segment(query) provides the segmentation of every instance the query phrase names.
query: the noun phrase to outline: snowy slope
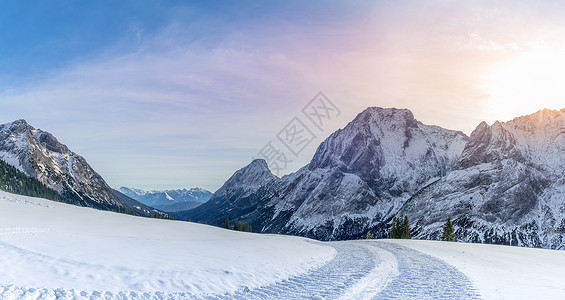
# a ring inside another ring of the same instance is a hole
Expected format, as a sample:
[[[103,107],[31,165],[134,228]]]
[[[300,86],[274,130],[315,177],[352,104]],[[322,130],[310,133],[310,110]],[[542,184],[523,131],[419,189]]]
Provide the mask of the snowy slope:
[[[262,235],[231,231],[201,224],[135,217],[0,192],[0,210],[4,213],[0,221],[0,298],[5,299],[481,299],[560,299],[565,289],[565,252],[501,246],[407,240],[364,240],[333,242],[318,242],[302,238],[277,235]]]
[[[16,195],[0,192],[0,209],[3,213],[0,224],[0,263],[3,267],[0,273],[0,286],[28,287],[51,290],[61,289],[69,295],[83,291],[90,295],[95,291],[153,293],[158,291],[167,293],[182,292],[186,295],[206,293],[222,293],[236,290],[245,286],[252,288],[302,273],[311,268],[321,265],[333,257],[335,252],[331,247],[314,244],[305,238],[260,235],[231,231],[199,224],[137,217],[73,206],[47,200]]]
[[[565,284],[563,280],[565,276],[565,251],[514,247],[508,246],[441,242],[437,241],[395,240],[382,240],[385,242],[405,246],[442,260],[454,266],[468,277],[484,299],[562,299],[565,294]]]

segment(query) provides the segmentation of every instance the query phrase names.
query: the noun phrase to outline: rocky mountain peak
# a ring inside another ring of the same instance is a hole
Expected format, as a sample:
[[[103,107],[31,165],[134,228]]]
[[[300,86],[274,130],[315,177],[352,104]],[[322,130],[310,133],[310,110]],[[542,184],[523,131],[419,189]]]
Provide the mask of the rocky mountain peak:
[[[467,136],[460,132],[448,130],[435,126],[425,125],[417,121],[409,110],[405,109],[371,107],[361,113],[343,129],[339,130],[334,133],[320,145],[308,167],[310,170],[332,168],[357,175],[364,180],[373,182],[386,189],[400,181],[398,178],[409,178],[413,176],[427,179],[444,175],[452,167],[467,141]],[[412,177],[407,185],[416,188],[423,183]],[[399,189],[406,190],[405,182]]]
[[[254,186],[262,184],[277,177],[271,172],[266,161],[263,159],[254,159],[250,164],[243,168],[235,172],[235,174],[225,183],[241,184],[245,184],[249,186]]]
[[[478,125],[471,135],[468,143],[465,148],[457,165],[458,169],[467,168],[471,166],[506,159],[512,159],[519,162],[529,161],[550,167],[557,165],[565,165],[565,161],[562,154],[565,149],[565,112],[561,111],[545,109],[530,115],[518,117],[508,122],[495,121],[491,127],[485,121]]]
[[[0,159],[15,167],[28,176],[36,178],[45,185],[78,204],[97,208],[121,210],[126,207],[117,197],[101,177],[91,168],[83,157],[69,150],[67,146],[59,142],[52,134],[33,127],[24,120],[18,120],[0,126]]]
[[[516,139],[512,132],[508,130],[506,124],[497,121],[490,127],[486,122],[481,122],[471,134],[468,142],[465,147],[457,164],[456,169],[463,169],[472,166],[487,163],[507,158],[512,158],[518,161],[524,161],[521,152],[516,147]]]
[[[408,121],[415,121],[415,117],[411,111],[407,109],[388,108],[376,107],[369,107],[359,114],[353,121],[353,123],[360,122],[364,123],[379,122],[385,122]]]
[[[359,114],[351,123],[356,126],[362,126],[379,125],[383,126],[406,127],[418,127],[418,122],[414,117],[411,111],[407,109],[390,108],[374,107],[369,107]]]
[[[21,119],[12,122],[1,125],[0,126],[0,132],[2,133],[2,137],[4,138],[10,135],[19,134],[21,134],[25,132],[29,132],[31,129],[30,127],[25,120]]]
[[[243,196],[254,192],[266,184],[272,181],[279,180],[278,177],[271,173],[267,163],[264,159],[255,159],[248,165],[235,172],[214,195],[213,197],[221,195],[229,198],[235,195]]]
[[[565,129],[562,124],[565,110],[557,111],[546,110],[507,122],[480,123],[469,138],[460,132],[423,124],[417,121],[409,111],[396,109],[370,108],[360,114],[344,128],[335,132],[319,146],[314,157],[308,166],[278,180],[260,182],[251,170],[264,170],[263,163],[255,162],[239,171],[205,204],[191,211],[187,216],[197,220],[220,224],[227,217],[250,223],[264,232],[278,232],[301,235],[318,239],[346,239],[363,237],[369,231],[376,236],[386,237],[392,217],[401,214],[408,216],[418,238],[438,239],[442,224],[449,215],[452,219],[459,239],[472,242],[495,243],[564,249],[565,231],[565,179],[562,172],[565,166]]]
[[[10,123],[4,124],[6,126],[12,128],[18,128],[28,126],[28,123],[23,119],[18,119],[20,120],[16,120]]]

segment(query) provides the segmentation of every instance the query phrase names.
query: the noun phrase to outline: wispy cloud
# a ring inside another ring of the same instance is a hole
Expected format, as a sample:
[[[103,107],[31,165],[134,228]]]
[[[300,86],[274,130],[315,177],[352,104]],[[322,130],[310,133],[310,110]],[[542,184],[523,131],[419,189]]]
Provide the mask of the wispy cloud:
[[[537,36],[554,37],[550,42],[557,42],[554,20],[524,30],[518,28],[519,18],[540,19],[527,6],[515,8],[505,2],[496,7],[475,3],[401,1],[349,5],[333,3],[318,9],[312,5],[278,3],[281,12],[264,4],[257,8],[248,3],[244,15],[237,9],[229,15],[198,17],[188,8],[175,14],[168,25],[158,31],[148,32],[134,23],[129,32],[136,36],[107,47],[97,55],[44,73],[36,80],[3,92],[0,96],[0,119],[6,121],[24,117],[32,124],[52,132],[75,151],[85,156],[111,184],[152,188],[197,185],[215,189],[237,169],[247,163],[318,91],[322,91],[343,110],[342,116],[318,134],[320,140],[346,123],[367,106],[404,107],[412,109],[418,119],[428,123],[469,132],[482,120],[492,121],[490,91],[483,75],[493,62],[522,49]],[[289,171],[306,163],[315,151],[315,142],[294,162]],[[285,13],[297,18],[288,22]],[[123,43],[135,43],[124,48]]]

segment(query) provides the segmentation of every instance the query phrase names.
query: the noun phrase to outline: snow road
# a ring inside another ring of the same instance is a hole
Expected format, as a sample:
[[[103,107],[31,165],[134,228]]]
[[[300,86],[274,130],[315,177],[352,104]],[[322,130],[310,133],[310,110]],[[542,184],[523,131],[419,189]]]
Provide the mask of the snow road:
[[[467,277],[456,269],[440,260],[400,245],[375,241],[348,241],[327,243],[336,249],[337,253],[335,258],[322,267],[304,274],[254,290],[245,289],[232,295],[223,295],[209,299],[480,299],[479,295]]]
[[[478,295],[465,275],[440,260],[403,246],[375,241],[326,242],[337,251],[332,260],[320,267],[299,275],[257,288],[244,287],[233,293],[215,294],[194,294],[183,292],[123,292],[95,291],[91,292],[74,290],[55,289],[55,290],[16,287],[12,285],[0,288],[0,297],[5,298],[41,298],[74,299],[78,298],[89,299],[105,299],[109,298],[128,299],[242,299],[479,299]]]
[[[297,237],[244,233],[193,223],[142,218],[78,207],[41,199],[19,196],[0,192],[0,299],[480,299],[531,299],[540,294],[545,299],[559,299],[565,292],[565,251],[557,251],[485,245],[408,240],[366,240],[335,242],[319,242]]]

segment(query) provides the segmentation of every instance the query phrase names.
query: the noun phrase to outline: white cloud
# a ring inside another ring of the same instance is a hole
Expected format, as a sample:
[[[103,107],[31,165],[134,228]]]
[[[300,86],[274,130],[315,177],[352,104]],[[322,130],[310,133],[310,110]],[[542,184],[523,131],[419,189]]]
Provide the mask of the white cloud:
[[[506,30],[508,25],[517,26],[511,12],[483,8],[478,4],[462,4],[443,1],[427,3],[417,2],[380,4],[350,12],[347,20],[327,18],[317,23],[310,19],[308,25],[280,22],[244,30],[227,30],[221,35],[207,36],[201,32],[190,32],[199,26],[183,27],[183,23],[174,23],[156,36],[144,36],[140,29],[137,52],[125,53],[109,49],[98,57],[54,71],[40,81],[0,94],[0,119],[6,122],[23,117],[34,125],[52,132],[75,151],[85,156],[112,185],[134,185],[147,188],[174,187],[194,185],[215,189],[236,169],[248,163],[252,156],[280,130],[318,91],[322,91],[343,110],[342,116],[323,131],[316,143],[336,129],[343,126],[367,106],[404,107],[413,110],[417,118],[426,123],[469,132],[481,121],[492,117],[489,113],[490,96],[482,75],[487,67],[506,53],[520,50],[537,33],[546,32],[546,27]],[[296,169],[310,159],[316,149],[314,144],[298,157],[292,167]]]

